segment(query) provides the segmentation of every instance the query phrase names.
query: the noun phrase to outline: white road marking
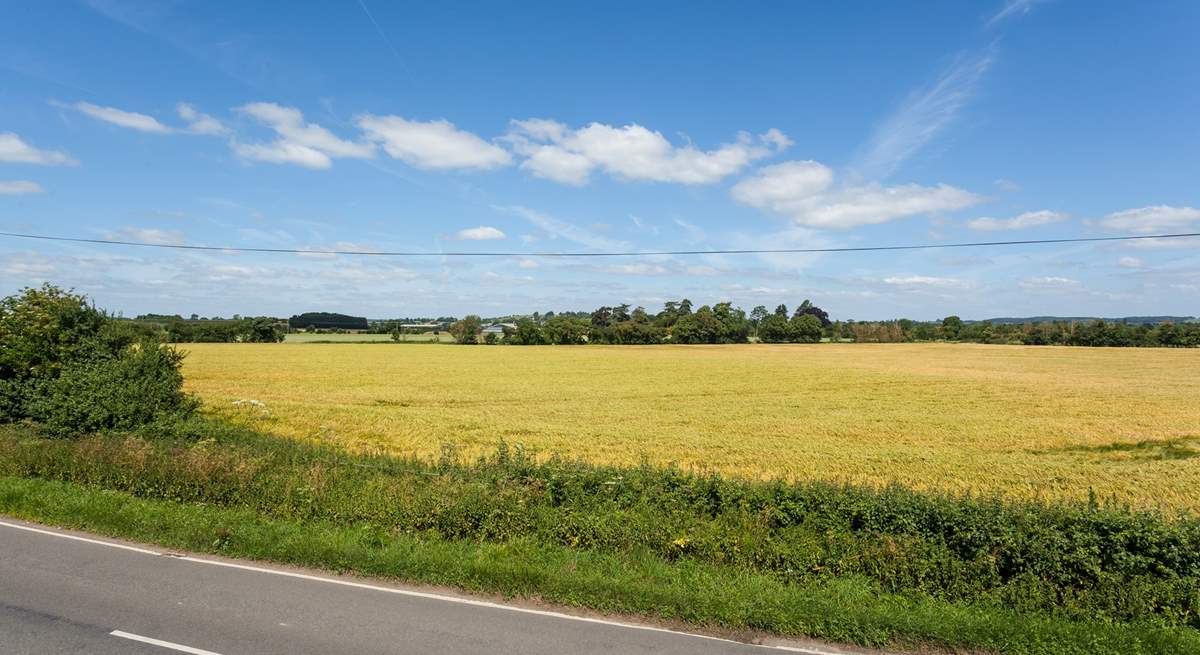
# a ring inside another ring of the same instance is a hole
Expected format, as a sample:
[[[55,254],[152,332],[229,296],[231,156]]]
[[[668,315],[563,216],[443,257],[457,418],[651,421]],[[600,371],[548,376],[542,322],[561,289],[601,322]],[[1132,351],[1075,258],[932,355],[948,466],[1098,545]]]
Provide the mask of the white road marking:
[[[205,650],[143,636],[118,630],[108,633],[112,636],[149,644],[186,653],[193,655],[220,655],[212,651]]]
[[[845,655],[833,651],[781,645],[753,644],[729,639],[653,626],[634,624],[611,620],[508,605],[487,601],[412,590],[401,589],[289,571],[221,561],[146,549],[109,541],[85,537],[0,520],[0,526],[87,543],[195,563],[332,584],[398,595],[555,618],[639,630],[671,634],[739,645],[812,655]],[[213,655],[207,651],[189,650],[185,652]],[[133,635],[138,639],[148,639]]]

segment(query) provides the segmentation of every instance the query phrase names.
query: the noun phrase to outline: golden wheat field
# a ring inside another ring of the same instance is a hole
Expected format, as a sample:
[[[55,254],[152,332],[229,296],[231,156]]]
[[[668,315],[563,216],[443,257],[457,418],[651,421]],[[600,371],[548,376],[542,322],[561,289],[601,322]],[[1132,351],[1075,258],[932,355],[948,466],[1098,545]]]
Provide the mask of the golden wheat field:
[[[185,383],[211,411],[240,418],[281,436],[329,441],[348,447],[430,456],[451,442],[467,455],[493,449],[500,440],[602,463],[670,463],[750,477],[814,478],[872,483],[896,481],[919,488],[1059,498],[1083,498],[1090,489],[1135,505],[1200,510],[1200,350],[1031,347],[954,344],[875,344],[531,347],[363,344],[198,344],[186,346]],[[241,398],[265,402],[269,416],[233,403]]]

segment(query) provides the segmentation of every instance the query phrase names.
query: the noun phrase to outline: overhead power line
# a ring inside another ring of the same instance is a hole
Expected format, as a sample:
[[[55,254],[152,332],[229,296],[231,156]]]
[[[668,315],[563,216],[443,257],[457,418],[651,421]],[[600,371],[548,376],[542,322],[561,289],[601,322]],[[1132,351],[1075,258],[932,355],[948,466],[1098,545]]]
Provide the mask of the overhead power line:
[[[36,240],[183,250],[315,255],[335,255],[389,257],[544,257],[565,258],[711,255],[836,253],[985,247],[1147,240],[1158,240],[1200,237],[1200,232],[1169,234],[997,241],[815,248],[733,249],[654,251],[609,251],[595,252],[581,251],[541,252],[469,251],[447,252],[413,251],[374,251],[217,246],[150,243],[133,241],[0,232],[0,236]]]

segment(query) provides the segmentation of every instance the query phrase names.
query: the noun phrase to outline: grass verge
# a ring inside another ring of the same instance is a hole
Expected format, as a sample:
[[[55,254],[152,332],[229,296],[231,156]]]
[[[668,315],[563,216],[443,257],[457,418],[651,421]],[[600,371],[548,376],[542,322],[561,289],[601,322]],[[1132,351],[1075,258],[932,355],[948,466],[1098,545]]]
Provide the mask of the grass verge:
[[[767,576],[682,558],[670,563],[649,553],[596,553],[516,539],[498,544],[385,534],[372,526],[267,519],[252,511],[137,498],[128,494],[56,481],[0,477],[0,514],[193,551],[264,560],[523,597],[535,597],[559,604],[683,621],[694,625],[817,637],[866,645],[935,646],[978,649],[1015,654],[1163,654],[1200,652],[1200,635],[1195,630],[1030,616],[1005,610],[882,593],[870,580],[850,578],[791,585]]]

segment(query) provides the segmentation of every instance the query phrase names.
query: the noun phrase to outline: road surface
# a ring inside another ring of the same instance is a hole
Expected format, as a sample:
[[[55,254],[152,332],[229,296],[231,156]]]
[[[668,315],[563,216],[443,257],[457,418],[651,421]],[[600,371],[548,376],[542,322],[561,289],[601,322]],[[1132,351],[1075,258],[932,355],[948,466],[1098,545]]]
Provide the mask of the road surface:
[[[172,555],[151,546],[141,546],[0,518],[0,652],[9,655],[42,655],[62,653],[161,655],[186,652],[195,655],[470,654],[655,654],[675,655],[741,654],[768,655],[773,652],[833,653],[846,651],[805,645],[759,646],[599,618],[578,616],[366,580],[228,560]]]

